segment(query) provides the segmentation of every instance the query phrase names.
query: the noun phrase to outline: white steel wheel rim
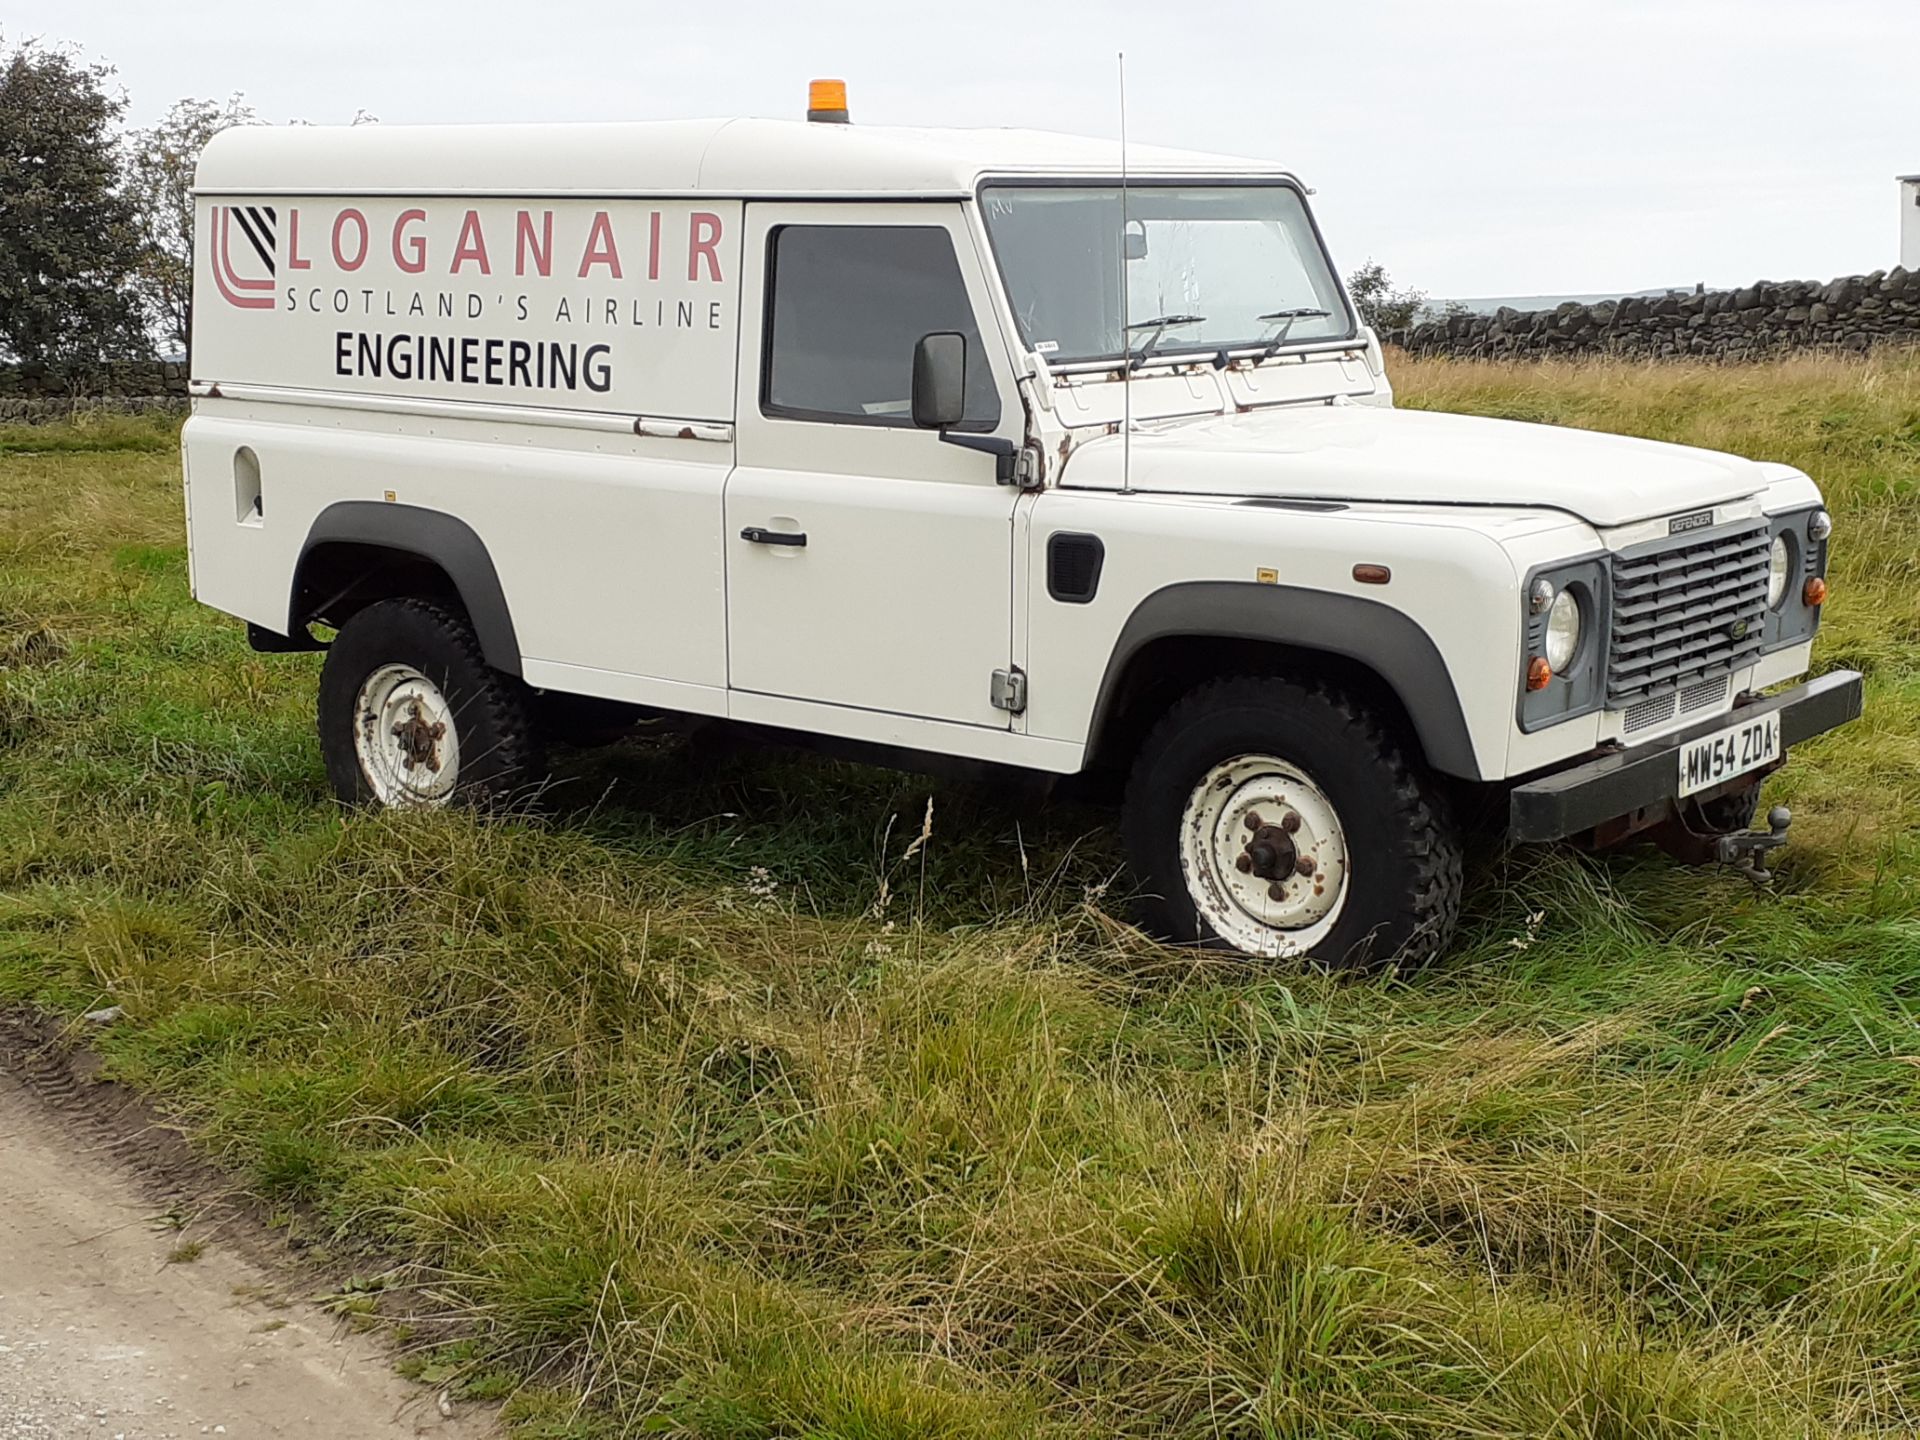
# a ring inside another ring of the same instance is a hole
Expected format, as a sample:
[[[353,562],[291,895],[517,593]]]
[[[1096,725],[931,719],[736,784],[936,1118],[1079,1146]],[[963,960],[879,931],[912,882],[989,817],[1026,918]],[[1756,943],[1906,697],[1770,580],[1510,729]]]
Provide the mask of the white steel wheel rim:
[[[1267,958],[1293,957],[1310,952],[1332,932],[1346,904],[1350,863],[1347,841],[1337,813],[1322,789],[1300,768],[1278,757],[1257,754],[1234,757],[1211,767],[1192,789],[1180,820],[1179,857],[1182,877],[1200,918],[1217,937],[1244,953]]]
[[[442,691],[420,671],[404,664],[387,664],[375,670],[359,688],[354,712],[354,742],[357,759],[368,784],[380,804],[392,807],[439,807],[450,802],[458,779],[460,760],[459,736],[452,709]]]

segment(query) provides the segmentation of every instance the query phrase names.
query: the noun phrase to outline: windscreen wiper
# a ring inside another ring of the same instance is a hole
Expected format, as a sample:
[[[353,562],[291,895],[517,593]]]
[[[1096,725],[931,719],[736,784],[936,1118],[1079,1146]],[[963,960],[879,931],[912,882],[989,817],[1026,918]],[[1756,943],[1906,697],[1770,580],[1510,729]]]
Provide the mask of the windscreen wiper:
[[[1313,307],[1297,307],[1272,312],[1254,317],[1261,322],[1281,325],[1280,330],[1266,345],[1253,362],[1256,366],[1275,355],[1285,342],[1288,334],[1296,321],[1307,318],[1328,318],[1331,312],[1323,308]]]
[[[1152,332],[1148,338],[1137,350],[1129,353],[1126,368],[1129,372],[1136,370],[1152,355],[1163,333],[1169,328],[1205,322],[1206,317],[1194,314],[1174,313],[1132,323],[1125,327],[1127,331],[1148,330]]]

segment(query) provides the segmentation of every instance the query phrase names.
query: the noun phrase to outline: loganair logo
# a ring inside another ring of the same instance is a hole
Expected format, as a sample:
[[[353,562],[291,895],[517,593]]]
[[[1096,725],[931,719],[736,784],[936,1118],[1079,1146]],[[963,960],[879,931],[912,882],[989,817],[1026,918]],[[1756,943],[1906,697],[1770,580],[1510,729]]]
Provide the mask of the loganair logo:
[[[715,355],[727,347],[723,269],[731,264],[725,245],[728,214],[677,201],[598,208],[586,201],[527,208],[500,203],[435,209],[401,200],[339,205],[286,200],[211,204],[202,214],[200,276],[228,307],[287,316],[284,373],[369,389],[456,386],[567,394],[616,391],[622,363],[649,374],[668,371],[679,353],[647,352],[648,342],[673,332],[704,332]]]
[[[274,207],[218,205],[213,209],[212,263],[216,287],[227,303],[241,309],[272,309],[274,305],[277,216]]]

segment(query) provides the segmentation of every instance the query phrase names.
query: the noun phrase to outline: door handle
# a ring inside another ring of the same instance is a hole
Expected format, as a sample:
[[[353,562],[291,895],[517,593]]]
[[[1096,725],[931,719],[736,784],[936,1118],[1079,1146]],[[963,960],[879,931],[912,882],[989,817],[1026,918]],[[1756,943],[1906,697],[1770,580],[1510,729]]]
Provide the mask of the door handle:
[[[749,526],[740,531],[740,538],[750,543],[758,544],[804,548],[808,542],[805,532],[783,532],[773,531],[757,526]]]

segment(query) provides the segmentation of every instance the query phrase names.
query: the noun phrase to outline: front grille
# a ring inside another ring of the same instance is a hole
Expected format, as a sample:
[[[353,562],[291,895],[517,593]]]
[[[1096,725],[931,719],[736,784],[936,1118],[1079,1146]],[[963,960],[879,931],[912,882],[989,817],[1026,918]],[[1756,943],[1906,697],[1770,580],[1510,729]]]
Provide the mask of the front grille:
[[[1725,700],[1729,686],[1729,680],[1725,675],[1714,679],[1705,680],[1689,686],[1680,693],[1679,710],[1683,714],[1718,705]]]
[[[1618,710],[1709,678],[1721,677],[1758,657],[1763,638],[1770,532],[1766,519],[1656,542],[1616,554],[1612,559],[1613,617],[1608,670],[1608,704]]]
[[[1623,726],[1624,732],[1630,734],[1673,718],[1676,706],[1675,697],[1671,692],[1665,695],[1641,700],[1627,706]]]

